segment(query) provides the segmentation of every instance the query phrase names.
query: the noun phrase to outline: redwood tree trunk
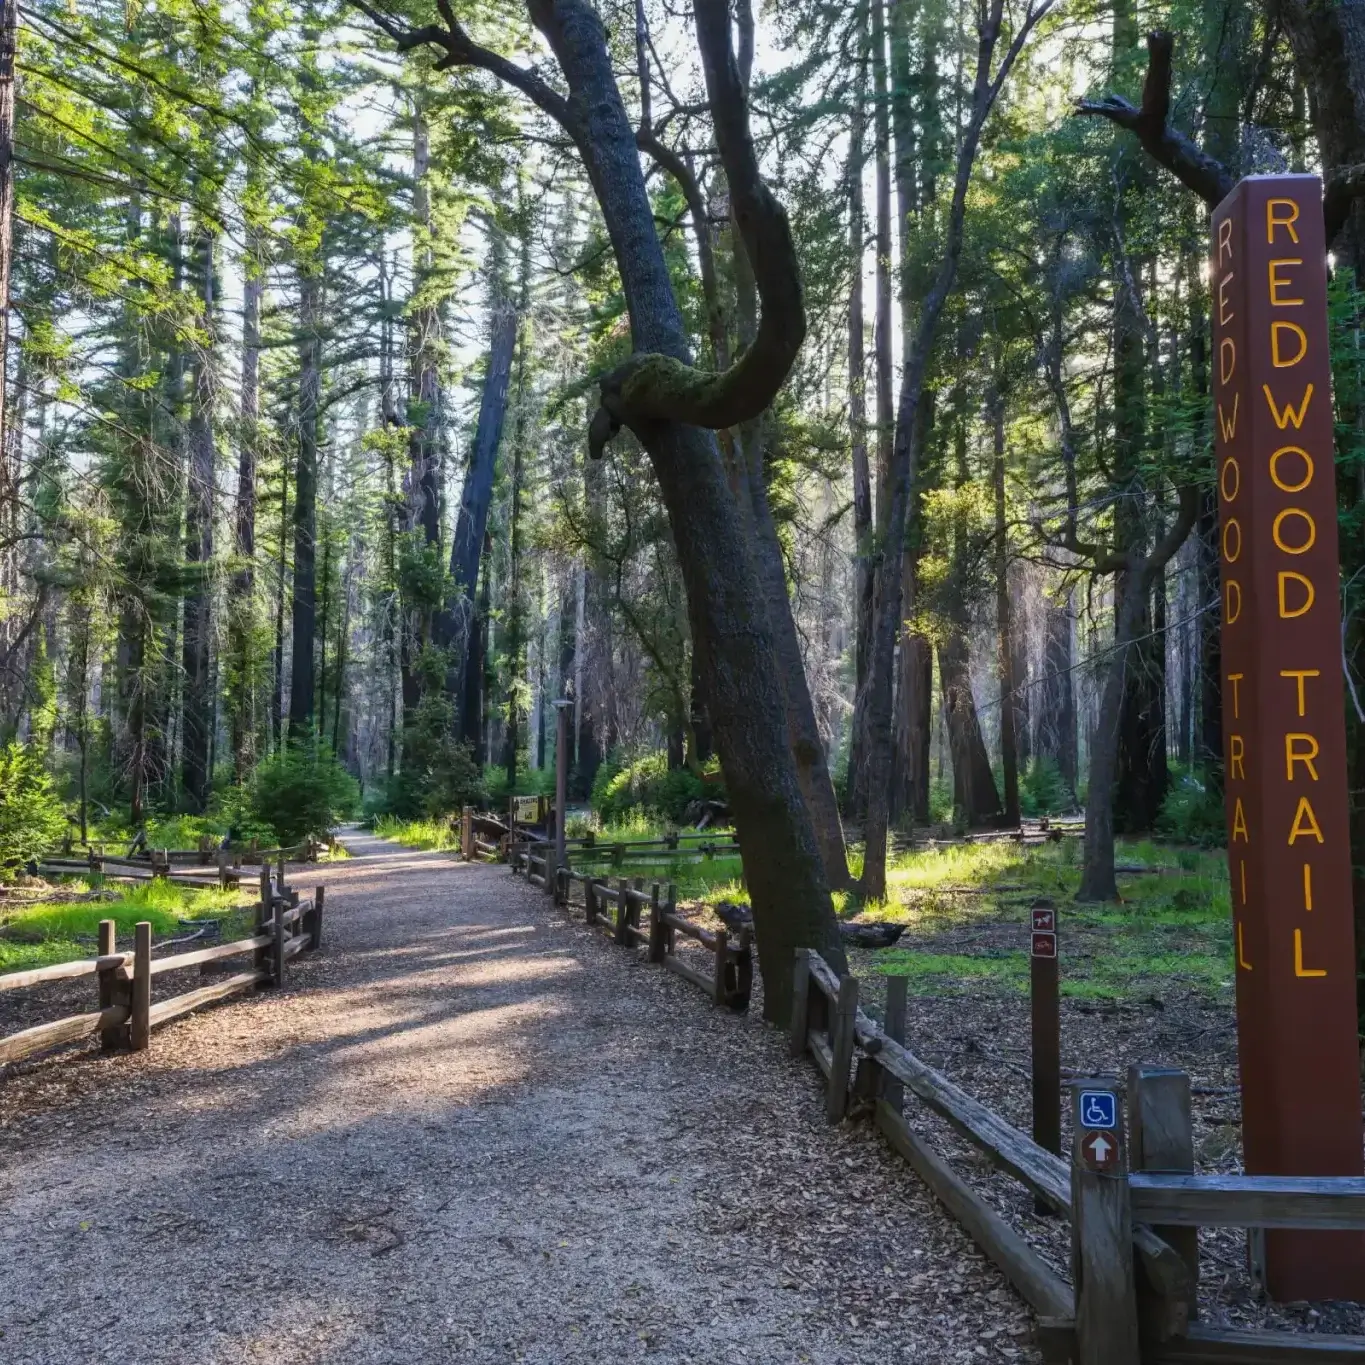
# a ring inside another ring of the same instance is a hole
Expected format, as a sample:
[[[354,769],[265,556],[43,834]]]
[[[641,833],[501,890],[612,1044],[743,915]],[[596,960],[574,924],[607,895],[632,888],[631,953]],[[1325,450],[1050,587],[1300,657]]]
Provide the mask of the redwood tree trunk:
[[[309,263],[302,272],[300,317],[298,418],[299,424],[293,522],[294,564],[292,606],[292,649],[289,718],[290,739],[301,742],[312,736],[315,702],[314,656],[316,629],[316,575],[315,562],[317,469],[320,414],[323,282],[317,267]]]
[[[211,620],[212,586],[208,575],[213,553],[214,498],[216,478],[216,442],[214,420],[216,389],[214,235],[201,223],[196,225],[192,265],[204,313],[202,322],[207,338],[197,350],[191,386],[188,432],[188,476],[186,518],[186,557],[191,586],[185,597],[182,659],[184,674],[182,777],[184,798],[190,812],[201,813],[206,809],[211,787],[210,752],[215,709],[211,671],[212,624]]]

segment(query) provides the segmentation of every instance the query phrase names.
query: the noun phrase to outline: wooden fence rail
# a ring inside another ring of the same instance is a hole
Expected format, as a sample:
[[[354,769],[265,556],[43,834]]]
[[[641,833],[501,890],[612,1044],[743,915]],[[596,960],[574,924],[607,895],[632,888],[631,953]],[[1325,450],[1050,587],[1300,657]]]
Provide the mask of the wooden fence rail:
[[[1038,1342],[1047,1361],[1072,1365],[1195,1365],[1236,1362],[1253,1365],[1365,1364],[1365,1337],[1307,1337],[1274,1331],[1229,1331],[1197,1324],[1198,1243],[1191,1230],[1201,1226],[1228,1226],[1365,1230],[1365,1179],[1194,1175],[1188,1077],[1166,1068],[1134,1067],[1127,1078],[1132,1124],[1123,1125],[1123,1097],[1113,1077],[1074,1082],[1075,1088],[1106,1088],[1114,1097],[1117,1118],[1114,1139],[1135,1169],[1092,1170],[1077,1139],[1070,1167],[914,1055],[904,1044],[905,978],[888,978],[887,1024],[879,1025],[858,1008],[858,982],[838,976],[817,953],[800,949],[795,957],[791,1045],[794,1055],[810,1054],[826,1079],[826,1117],[837,1122],[851,1112],[867,1112],[893,1148],[903,1156],[1039,1316]],[[969,1185],[914,1127],[904,1110],[907,1095],[915,1098],[1072,1224],[1072,1266],[1079,1274],[1079,1294]]]
[[[0,1066],[100,1033],[105,1050],[125,1047],[135,1051],[148,1047],[152,1028],[259,985],[283,985],[284,963],[303,952],[320,948],[326,888],[316,887],[313,899],[300,902],[297,891],[281,890],[266,871],[262,877],[263,895],[256,914],[257,932],[249,938],[154,959],[150,922],[136,924],[134,951],[115,951],[116,921],[100,921],[99,954],[93,958],[0,975],[0,991],[28,988],[52,982],[93,976],[97,983],[99,1009],[28,1028],[0,1038]],[[252,969],[153,1004],[150,982],[157,976],[247,954],[253,957]]]

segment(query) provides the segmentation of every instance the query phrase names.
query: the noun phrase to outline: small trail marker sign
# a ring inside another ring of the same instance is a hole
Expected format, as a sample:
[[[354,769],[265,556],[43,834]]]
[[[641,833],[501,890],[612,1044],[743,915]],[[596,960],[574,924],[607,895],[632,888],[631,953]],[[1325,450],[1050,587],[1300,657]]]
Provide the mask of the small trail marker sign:
[[[1104,1172],[1115,1168],[1118,1163],[1120,1147],[1116,1137],[1105,1131],[1095,1131],[1084,1134],[1080,1146],[1083,1159],[1087,1167],[1098,1172]]]
[[[1031,956],[1035,958],[1055,959],[1057,955],[1057,935],[1052,932],[1035,931],[1031,934]]]
[[[1056,933],[1056,913],[1054,908],[1035,906],[1031,912],[1033,933],[1039,933],[1043,932]]]
[[[1117,1129],[1117,1098],[1115,1094],[1107,1091],[1082,1091],[1080,1095],[1080,1121],[1085,1128],[1112,1131]]]

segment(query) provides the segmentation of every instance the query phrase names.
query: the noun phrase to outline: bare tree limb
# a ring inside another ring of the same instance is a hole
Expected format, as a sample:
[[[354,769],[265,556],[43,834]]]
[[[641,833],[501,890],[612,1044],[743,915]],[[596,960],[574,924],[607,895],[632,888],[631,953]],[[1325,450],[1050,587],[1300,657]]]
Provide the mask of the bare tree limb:
[[[493,51],[474,42],[459,22],[448,0],[435,0],[446,26],[432,24],[413,29],[376,9],[364,0],[350,1],[393,41],[400,52],[429,45],[441,48],[446,54],[436,64],[437,70],[447,70],[457,66],[472,66],[486,71],[524,94],[544,112],[572,134],[572,119],[568,102],[533,69],[522,67]]]
[[[1121,96],[1111,94],[1098,101],[1077,101],[1076,114],[1103,117],[1134,134],[1146,152],[1213,208],[1231,193],[1236,183],[1229,171],[1195,144],[1193,140],[1169,124],[1171,71],[1174,40],[1170,32],[1157,30],[1147,34],[1149,60],[1140,108]]]

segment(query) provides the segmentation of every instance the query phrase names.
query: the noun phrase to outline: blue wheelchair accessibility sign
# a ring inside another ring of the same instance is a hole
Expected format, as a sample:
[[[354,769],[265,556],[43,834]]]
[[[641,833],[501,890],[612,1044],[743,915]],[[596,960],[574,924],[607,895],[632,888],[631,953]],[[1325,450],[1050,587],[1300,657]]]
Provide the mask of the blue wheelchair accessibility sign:
[[[1083,1091],[1080,1095],[1080,1121],[1083,1126],[1090,1129],[1113,1130],[1117,1128],[1117,1100],[1113,1093],[1105,1092]]]

